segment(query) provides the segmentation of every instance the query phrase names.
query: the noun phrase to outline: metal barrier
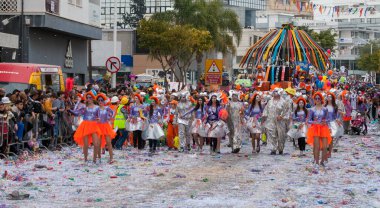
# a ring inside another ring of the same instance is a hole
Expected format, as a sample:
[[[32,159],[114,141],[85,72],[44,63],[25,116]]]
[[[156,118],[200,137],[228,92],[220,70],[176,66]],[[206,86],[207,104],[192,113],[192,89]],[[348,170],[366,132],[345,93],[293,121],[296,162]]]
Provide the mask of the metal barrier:
[[[1,130],[0,145],[1,149],[0,156],[7,158],[7,155],[3,154],[3,149],[4,149],[3,145],[8,145],[8,133],[9,129],[8,128],[9,124],[6,117],[1,117],[0,120],[0,132]],[[5,148],[7,148],[6,146]]]
[[[35,114],[34,119],[30,116],[27,118],[25,123],[28,128],[26,128],[22,138],[17,138],[16,133],[12,133],[11,125],[9,123],[6,118],[0,117],[0,147],[2,147],[3,152],[0,152],[0,156],[8,160],[10,156],[18,157],[17,153],[22,154],[26,151],[29,155],[33,155],[37,153],[32,150],[29,146],[30,139],[36,139],[39,145],[39,148],[47,151],[51,152],[49,146],[58,147],[67,147],[72,146],[73,142],[72,135],[73,137],[73,132],[72,127],[69,122],[65,122],[61,117],[59,122],[54,125],[60,125],[59,126],[59,130],[60,134],[56,137],[54,137],[54,126],[50,124],[46,118],[46,114]],[[12,146],[15,146],[16,153],[12,152],[11,149]],[[48,146],[43,143],[48,143],[51,145]]]

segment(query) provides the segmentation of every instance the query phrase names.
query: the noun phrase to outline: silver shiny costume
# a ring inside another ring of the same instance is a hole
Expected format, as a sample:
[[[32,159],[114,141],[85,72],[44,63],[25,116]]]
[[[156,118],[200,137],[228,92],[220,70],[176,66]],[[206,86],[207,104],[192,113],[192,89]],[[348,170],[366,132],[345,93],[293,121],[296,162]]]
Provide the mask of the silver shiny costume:
[[[269,100],[264,110],[263,115],[266,119],[264,125],[266,129],[267,137],[268,141],[271,145],[271,150],[273,151],[277,151],[275,150],[282,152],[284,148],[286,137],[286,122],[289,118],[289,112],[287,111],[287,107],[284,99],[281,98],[277,100],[273,98]],[[278,116],[281,116],[283,119],[279,121],[277,119]]]
[[[230,101],[227,107],[228,115],[229,113],[228,121],[227,123],[230,130],[229,136],[232,141],[232,150],[239,149],[241,149],[243,130],[243,128],[241,111],[243,107],[243,103],[239,101],[236,102]]]
[[[190,132],[190,128],[192,115],[190,114],[188,114],[186,115],[187,112],[191,111],[192,107],[192,105],[189,101],[185,101],[185,102],[180,101],[178,104],[177,108],[178,114],[177,123],[178,121],[178,131],[180,142],[181,147],[183,148],[186,146],[190,145],[191,137]]]

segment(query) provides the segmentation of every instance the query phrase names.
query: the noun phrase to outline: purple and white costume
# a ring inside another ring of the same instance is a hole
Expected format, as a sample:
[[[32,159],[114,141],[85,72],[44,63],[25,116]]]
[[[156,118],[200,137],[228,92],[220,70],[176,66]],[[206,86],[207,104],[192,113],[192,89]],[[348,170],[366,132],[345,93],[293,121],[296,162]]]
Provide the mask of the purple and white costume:
[[[261,118],[263,111],[263,109],[258,106],[254,106],[253,108],[252,104],[247,111],[244,113],[246,113],[245,117],[246,121],[246,125],[251,134],[261,134],[262,132],[261,122]]]
[[[157,108],[154,108],[153,113],[151,117],[149,117],[149,125],[147,129],[146,130],[145,135],[146,139],[149,139],[158,140],[163,137],[165,136],[164,132],[162,128],[159,123],[163,121],[163,109],[159,107],[155,107]]]
[[[306,122],[307,116],[306,116],[304,111],[302,110],[297,112],[294,112],[292,116],[293,121],[293,125],[289,127],[291,128],[290,129],[287,133],[287,135],[291,138],[297,139],[302,137],[306,137],[307,131],[307,126]],[[300,126],[303,125],[302,127]]]
[[[134,104],[131,108],[130,111],[130,115],[127,120],[126,123],[126,130],[129,131],[138,131],[136,130],[145,131],[148,126],[148,121],[141,118],[140,113],[140,112],[144,112],[145,108],[144,105],[138,105]]]
[[[218,107],[208,106],[206,108],[207,118],[206,127],[205,129],[207,133],[207,137],[214,138],[230,137],[229,136],[229,130],[228,126],[223,120],[219,119],[219,111],[223,108],[220,106]]]

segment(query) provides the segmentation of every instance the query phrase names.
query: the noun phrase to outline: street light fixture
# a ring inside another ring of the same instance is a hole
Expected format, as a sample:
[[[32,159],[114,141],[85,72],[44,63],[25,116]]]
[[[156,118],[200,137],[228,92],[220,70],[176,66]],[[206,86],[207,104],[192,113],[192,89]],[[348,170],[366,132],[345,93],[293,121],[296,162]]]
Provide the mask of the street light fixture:
[[[16,15],[9,18],[5,18],[7,19],[2,20],[2,23],[4,26],[10,23],[10,19],[11,20],[21,15]]]

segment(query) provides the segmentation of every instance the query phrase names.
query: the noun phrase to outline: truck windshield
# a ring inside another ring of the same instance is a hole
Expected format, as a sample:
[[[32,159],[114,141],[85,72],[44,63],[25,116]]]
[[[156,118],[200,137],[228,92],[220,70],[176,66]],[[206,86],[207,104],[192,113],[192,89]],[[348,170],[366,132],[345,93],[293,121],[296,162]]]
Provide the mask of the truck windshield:
[[[60,79],[59,74],[42,74],[42,84],[44,88],[44,90],[51,89],[55,92],[61,91],[60,90]]]

